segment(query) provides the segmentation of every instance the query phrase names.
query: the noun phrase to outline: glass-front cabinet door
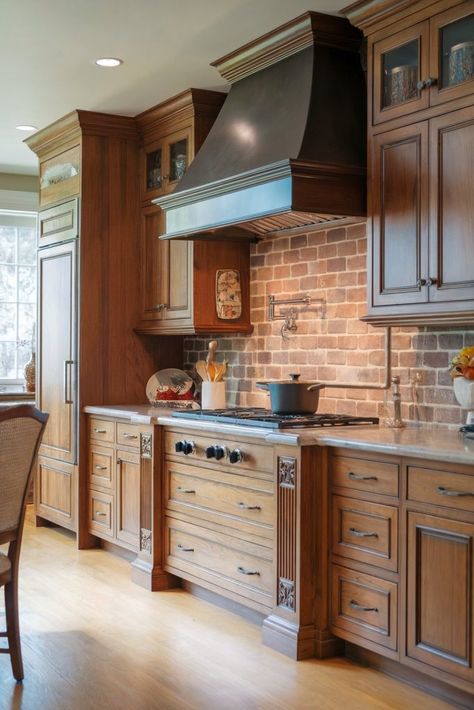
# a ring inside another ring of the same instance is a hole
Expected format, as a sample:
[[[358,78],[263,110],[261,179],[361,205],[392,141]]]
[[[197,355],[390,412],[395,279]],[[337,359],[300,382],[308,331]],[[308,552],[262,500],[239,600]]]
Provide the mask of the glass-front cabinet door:
[[[373,89],[373,123],[377,124],[428,107],[429,103],[429,94],[421,87],[422,77],[427,76],[429,64],[429,52],[428,48],[429,28],[428,22],[422,22],[410,28],[377,42],[373,46],[373,70],[374,74]]]
[[[173,191],[185,173],[189,163],[192,149],[191,143],[192,133],[190,129],[184,129],[145,147],[143,159],[143,194],[146,201]]]
[[[430,75],[437,80],[430,89],[430,103],[434,105],[458,98],[474,92],[474,0],[469,0],[453,8],[432,18],[430,22]]]

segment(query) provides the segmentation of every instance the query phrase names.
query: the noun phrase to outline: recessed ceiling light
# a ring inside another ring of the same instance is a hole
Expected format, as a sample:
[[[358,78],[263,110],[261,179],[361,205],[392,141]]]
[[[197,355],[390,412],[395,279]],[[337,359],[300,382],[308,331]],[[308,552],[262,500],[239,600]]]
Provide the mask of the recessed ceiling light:
[[[103,57],[95,60],[95,64],[96,64],[102,67],[116,67],[122,64],[123,62],[124,61],[118,58],[108,57]]]
[[[30,125],[24,124],[21,125],[17,125],[16,128],[17,130],[24,131],[35,131],[37,130],[37,126]]]

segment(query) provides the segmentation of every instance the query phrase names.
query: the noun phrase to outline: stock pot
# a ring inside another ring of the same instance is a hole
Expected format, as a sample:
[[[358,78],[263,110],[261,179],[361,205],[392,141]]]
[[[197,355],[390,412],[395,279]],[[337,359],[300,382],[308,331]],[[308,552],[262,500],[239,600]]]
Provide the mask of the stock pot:
[[[299,381],[300,374],[295,373],[289,375],[289,380],[285,381],[259,382],[255,383],[257,387],[270,393],[271,405],[272,412],[278,414],[312,414],[317,411],[319,399],[319,393],[325,384],[314,382],[305,382]]]

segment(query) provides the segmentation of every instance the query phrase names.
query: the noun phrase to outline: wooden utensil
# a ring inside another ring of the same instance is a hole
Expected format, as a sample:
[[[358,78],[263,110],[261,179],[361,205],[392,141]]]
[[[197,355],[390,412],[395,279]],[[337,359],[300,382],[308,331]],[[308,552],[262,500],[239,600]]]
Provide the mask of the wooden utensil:
[[[227,369],[227,361],[222,362],[224,363],[215,363],[215,370],[214,381],[217,382],[222,381]]]
[[[196,363],[195,367],[196,371],[203,381],[208,381],[209,379],[208,373],[207,366],[206,362],[204,360],[200,360]]]
[[[218,344],[216,340],[209,341],[208,350],[208,354],[206,358],[206,367],[208,375],[208,379],[213,382],[215,378],[215,364],[214,359]]]

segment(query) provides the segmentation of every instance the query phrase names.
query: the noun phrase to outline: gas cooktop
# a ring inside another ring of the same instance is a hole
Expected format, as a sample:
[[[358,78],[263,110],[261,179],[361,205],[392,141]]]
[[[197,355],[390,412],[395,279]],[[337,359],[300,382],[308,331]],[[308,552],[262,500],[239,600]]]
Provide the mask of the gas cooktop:
[[[348,415],[315,413],[310,415],[300,414],[276,414],[266,409],[260,408],[235,408],[231,409],[211,410],[179,410],[172,413],[175,417],[205,421],[211,421],[257,427],[264,427],[274,429],[278,429],[302,427],[315,427],[346,426],[366,424],[379,424],[379,419],[375,417],[357,417]]]

